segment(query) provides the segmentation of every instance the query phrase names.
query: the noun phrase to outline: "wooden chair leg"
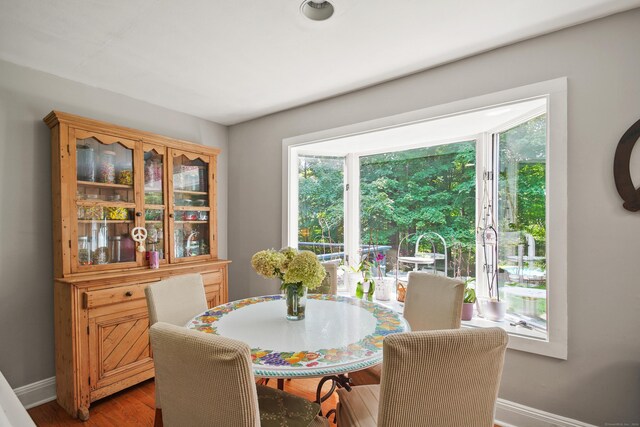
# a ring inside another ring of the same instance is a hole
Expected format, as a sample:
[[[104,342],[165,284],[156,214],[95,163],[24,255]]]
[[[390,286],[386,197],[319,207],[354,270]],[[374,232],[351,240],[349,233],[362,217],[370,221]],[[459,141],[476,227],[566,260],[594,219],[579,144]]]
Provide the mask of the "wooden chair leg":
[[[154,427],[163,427],[162,412],[163,411],[159,408],[156,408],[155,410],[154,423]]]

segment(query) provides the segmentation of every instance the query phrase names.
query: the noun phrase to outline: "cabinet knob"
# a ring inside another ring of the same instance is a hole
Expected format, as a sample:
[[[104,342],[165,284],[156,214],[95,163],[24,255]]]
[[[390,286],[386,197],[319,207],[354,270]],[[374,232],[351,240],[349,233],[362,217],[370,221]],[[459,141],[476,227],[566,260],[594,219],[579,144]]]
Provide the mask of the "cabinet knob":
[[[138,217],[141,217],[142,215],[142,213],[140,212],[136,212],[136,214],[134,214]]]
[[[170,218],[173,218],[174,216],[173,212],[172,214],[171,212],[169,215]]]
[[[125,294],[125,296],[130,297],[134,294],[130,291],[127,291]]]

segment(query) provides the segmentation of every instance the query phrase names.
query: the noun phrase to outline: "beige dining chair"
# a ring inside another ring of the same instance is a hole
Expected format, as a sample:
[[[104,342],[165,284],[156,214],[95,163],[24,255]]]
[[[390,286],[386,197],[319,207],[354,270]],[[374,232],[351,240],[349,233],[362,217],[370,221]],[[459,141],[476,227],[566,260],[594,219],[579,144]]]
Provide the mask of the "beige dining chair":
[[[383,343],[383,372],[380,385],[370,385],[353,387],[350,392],[343,389],[338,390],[337,427],[418,427],[422,426],[437,427],[492,427],[494,420],[494,409],[499,387],[508,337],[502,328],[473,329],[442,330],[402,333],[387,336]]]
[[[408,283],[403,315],[409,324],[412,331],[421,331],[459,328],[461,323],[461,313],[465,286],[463,282],[446,277],[422,272],[410,272],[408,276]],[[363,370],[350,373],[351,382],[355,385],[380,384],[382,365],[380,364]]]
[[[145,290],[150,326],[158,322],[164,322],[179,326],[185,326],[188,321],[198,314],[203,312],[208,308],[201,274],[187,274],[171,277],[150,285]],[[162,426],[162,410],[160,394],[158,386],[158,380],[156,377],[155,407],[155,426]]]
[[[203,312],[208,309],[205,291],[201,275],[196,273],[176,276],[171,277],[150,285],[145,290],[149,315],[150,326],[159,321],[180,326],[185,326],[188,321],[198,314]]]
[[[160,380],[157,384],[163,397],[163,424],[167,426],[267,427],[276,426],[328,426],[328,419],[317,416],[320,406],[304,399],[279,390],[256,385],[251,366],[251,354],[248,345],[239,341],[215,335],[200,332],[158,321],[149,330],[155,365],[156,377]]]
[[[328,261],[321,263],[325,269],[326,275],[321,284],[313,293],[322,294],[337,295],[338,269],[338,265],[339,261]]]

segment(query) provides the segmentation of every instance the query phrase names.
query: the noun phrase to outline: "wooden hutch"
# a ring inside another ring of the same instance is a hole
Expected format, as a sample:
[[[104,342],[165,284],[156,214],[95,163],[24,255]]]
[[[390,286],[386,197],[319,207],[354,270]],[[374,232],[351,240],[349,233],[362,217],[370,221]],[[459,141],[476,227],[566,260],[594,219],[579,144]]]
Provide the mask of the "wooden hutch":
[[[217,149],[59,112],[54,110],[44,120],[51,130],[52,163],[55,345],[57,402],[73,416],[88,420],[90,403],[154,376],[153,360],[149,343],[147,310],[144,289],[149,284],[173,275],[201,273],[210,307],[226,302],[228,288],[227,261],[218,259],[217,248],[216,171]],[[147,253],[138,251],[129,233],[136,227],[142,227],[147,231],[146,250],[158,252],[160,268],[150,269]]]

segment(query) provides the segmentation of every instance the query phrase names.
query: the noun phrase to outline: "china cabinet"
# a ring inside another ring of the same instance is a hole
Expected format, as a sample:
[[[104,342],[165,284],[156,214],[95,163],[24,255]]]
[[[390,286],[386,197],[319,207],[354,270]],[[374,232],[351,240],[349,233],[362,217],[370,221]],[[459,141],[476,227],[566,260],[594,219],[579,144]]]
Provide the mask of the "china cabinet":
[[[144,287],[171,275],[198,273],[202,275],[209,307],[226,302],[228,286],[227,261],[218,259],[217,246],[216,173],[217,149],[54,111],[43,120],[51,130],[54,262],[54,306],[57,401],[74,417],[88,420],[90,403],[152,377],[154,373],[148,334],[148,321]],[[149,255],[159,260],[158,268],[150,269]],[[139,243],[131,236],[141,236]]]

